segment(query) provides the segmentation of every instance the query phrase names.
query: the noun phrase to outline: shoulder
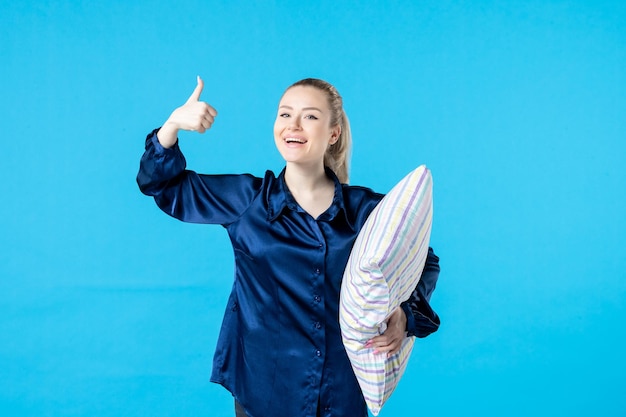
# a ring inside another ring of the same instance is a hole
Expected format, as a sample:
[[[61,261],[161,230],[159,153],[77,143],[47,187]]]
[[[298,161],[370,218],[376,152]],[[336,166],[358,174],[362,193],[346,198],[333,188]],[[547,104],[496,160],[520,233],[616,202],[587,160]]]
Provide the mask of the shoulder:
[[[276,181],[277,179],[277,177],[274,172],[270,170],[266,170],[265,174],[264,175],[263,181],[268,182]]]
[[[269,171],[262,177],[248,173],[230,174],[201,174],[202,183],[201,187],[216,197],[219,196],[219,200],[225,202],[230,202],[239,206],[247,206],[275,182],[275,176]]]
[[[264,177],[260,177],[247,173],[242,173],[240,174],[199,174],[207,186],[217,190],[222,189],[225,191],[234,191],[239,189],[250,190],[258,190],[262,189],[265,183],[269,181],[270,183],[272,177],[266,174]]]
[[[370,188],[356,185],[341,184],[345,198],[361,201],[367,201],[374,200],[377,202],[381,200],[384,196],[384,194],[378,193]]]
[[[262,177],[248,173],[232,174],[218,174],[214,175],[206,174],[201,175],[206,183],[214,187],[217,183],[218,189],[223,190],[232,194],[238,192],[242,192],[246,194],[250,192],[257,194],[262,192],[275,190],[280,187],[280,178],[268,169]]]
[[[262,177],[248,173],[230,174],[217,174],[213,175],[209,174],[203,174],[208,177],[212,177],[226,181],[236,181],[253,185],[262,186],[265,184],[271,184],[277,181],[277,177],[272,170],[267,170]]]
[[[362,186],[354,185],[342,184],[342,188],[344,196],[344,198],[355,202],[369,202],[373,201],[378,202],[385,196],[383,194],[376,192],[370,188]]]
[[[385,194],[378,193],[367,187],[342,184],[342,189],[344,201],[344,206],[348,217],[352,219],[355,225],[358,225],[359,230],[371,212],[382,199]]]

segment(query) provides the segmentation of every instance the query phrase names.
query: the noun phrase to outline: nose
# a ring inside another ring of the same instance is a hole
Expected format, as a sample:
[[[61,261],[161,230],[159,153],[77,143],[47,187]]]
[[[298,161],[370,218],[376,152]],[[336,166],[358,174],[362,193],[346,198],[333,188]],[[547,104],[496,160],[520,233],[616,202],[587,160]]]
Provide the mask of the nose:
[[[288,127],[291,129],[300,129],[301,125],[300,123],[300,119],[297,117],[290,117],[289,120]]]

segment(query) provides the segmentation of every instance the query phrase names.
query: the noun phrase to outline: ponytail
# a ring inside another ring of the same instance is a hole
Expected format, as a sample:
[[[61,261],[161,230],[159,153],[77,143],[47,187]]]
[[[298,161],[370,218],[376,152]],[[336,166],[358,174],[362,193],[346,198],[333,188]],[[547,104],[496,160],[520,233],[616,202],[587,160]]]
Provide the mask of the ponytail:
[[[351,155],[352,142],[349,121],[344,110],[342,109],[341,121],[339,123],[341,130],[338,140],[334,144],[330,145],[324,156],[324,164],[332,170],[338,178],[341,183],[347,184],[349,181],[349,160]]]

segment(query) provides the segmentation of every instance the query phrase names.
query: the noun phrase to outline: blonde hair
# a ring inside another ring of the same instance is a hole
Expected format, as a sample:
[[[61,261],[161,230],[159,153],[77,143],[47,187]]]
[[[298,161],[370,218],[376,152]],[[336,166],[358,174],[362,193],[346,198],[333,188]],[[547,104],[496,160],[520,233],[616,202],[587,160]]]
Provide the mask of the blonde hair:
[[[329,147],[324,156],[324,165],[330,168],[338,178],[341,183],[349,183],[349,160],[352,147],[352,141],[349,121],[343,107],[343,102],[342,98],[334,86],[324,80],[313,78],[306,78],[293,84],[287,89],[298,86],[306,86],[313,87],[325,93],[327,98],[331,114],[330,123],[331,127],[340,126],[340,134],[337,141]]]

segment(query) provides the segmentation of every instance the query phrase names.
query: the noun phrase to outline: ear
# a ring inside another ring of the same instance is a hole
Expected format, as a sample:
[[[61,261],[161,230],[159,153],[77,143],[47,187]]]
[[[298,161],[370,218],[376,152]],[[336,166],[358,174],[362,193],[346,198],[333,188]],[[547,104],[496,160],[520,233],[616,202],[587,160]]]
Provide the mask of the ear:
[[[331,135],[329,143],[330,145],[334,145],[338,140],[340,136],[341,132],[341,127],[338,125],[331,130]]]

